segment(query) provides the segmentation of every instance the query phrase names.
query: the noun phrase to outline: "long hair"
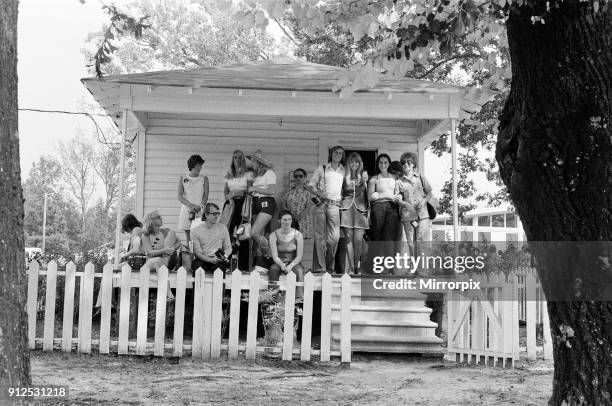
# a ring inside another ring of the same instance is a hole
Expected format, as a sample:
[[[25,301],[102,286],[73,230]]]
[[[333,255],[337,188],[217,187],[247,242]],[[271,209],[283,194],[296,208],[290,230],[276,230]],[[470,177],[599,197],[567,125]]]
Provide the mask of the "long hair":
[[[227,174],[234,178],[244,175],[247,171],[247,168],[245,156],[242,150],[234,150],[232,154],[232,159],[230,167],[230,172]],[[234,156],[239,153],[240,159],[239,167],[236,167],[234,160]]]
[[[122,231],[125,232],[131,232],[134,228],[143,226],[141,222],[137,220],[137,219],[133,214],[129,213],[124,216],[121,221]]]
[[[148,235],[154,232],[154,220],[160,216],[158,211],[156,210],[147,214],[146,214],[143,220],[144,224],[143,230],[143,234]]]
[[[379,154],[375,162],[374,175],[376,175],[380,174],[379,164],[381,159],[384,158],[385,158],[388,160],[389,164],[390,165],[392,161],[389,155],[385,153],[381,153],[383,154]]]
[[[363,170],[364,172],[363,162],[360,154],[356,152],[352,152],[347,158],[346,160],[345,173],[345,177],[349,180],[354,179],[358,180],[362,178]],[[360,164],[354,176],[350,168],[350,163],[356,161]]]

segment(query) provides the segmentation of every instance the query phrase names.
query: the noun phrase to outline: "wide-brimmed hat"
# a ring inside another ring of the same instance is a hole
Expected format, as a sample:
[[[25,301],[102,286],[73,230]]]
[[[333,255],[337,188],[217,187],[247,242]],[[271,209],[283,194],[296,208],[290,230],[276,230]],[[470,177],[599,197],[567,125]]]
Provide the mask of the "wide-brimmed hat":
[[[265,159],[265,155],[263,151],[259,149],[254,152],[254,153],[246,155],[247,159],[256,161],[263,165],[263,166],[270,167],[270,169],[273,165],[270,162]]]

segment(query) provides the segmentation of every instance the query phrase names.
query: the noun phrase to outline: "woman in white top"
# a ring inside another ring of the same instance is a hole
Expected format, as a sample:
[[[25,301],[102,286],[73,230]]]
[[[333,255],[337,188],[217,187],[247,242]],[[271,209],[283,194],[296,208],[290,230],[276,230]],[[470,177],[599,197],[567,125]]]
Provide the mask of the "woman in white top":
[[[371,225],[371,235],[372,245],[371,256],[386,256],[395,257],[394,241],[396,240],[399,228],[399,216],[397,203],[402,197],[398,193],[396,189],[396,178],[388,172],[391,161],[390,157],[386,154],[380,154],[376,160],[376,175],[371,178],[368,185],[368,195],[371,205],[370,219]]]
[[[187,160],[188,174],[180,177],[178,187],[177,198],[181,204],[181,208],[178,221],[177,229],[185,232],[187,243],[189,247],[191,223],[197,217],[201,217],[202,213],[202,209],[208,200],[209,188],[209,182],[207,177],[199,174],[205,161],[200,155],[193,155]]]
[[[254,179],[248,181],[248,185],[247,191],[253,197],[252,210],[252,214],[255,218],[251,228],[251,238],[254,243],[254,250],[256,250],[264,233],[265,228],[270,221],[276,209],[276,205],[274,197],[276,193],[276,175],[272,169],[272,164],[267,161],[262,150],[258,150],[252,154],[246,156],[251,161],[254,172]]]
[[[243,206],[247,192],[248,180],[253,178],[253,173],[247,170],[246,159],[244,153],[240,150],[234,150],[230,169],[225,176],[224,192],[224,196],[226,200],[224,207],[232,202],[234,207],[230,221],[226,224],[230,235],[233,236],[235,230],[242,222],[242,212]],[[239,246],[238,253],[238,266],[240,270],[248,270],[248,257],[249,255],[248,244],[244,243]]]

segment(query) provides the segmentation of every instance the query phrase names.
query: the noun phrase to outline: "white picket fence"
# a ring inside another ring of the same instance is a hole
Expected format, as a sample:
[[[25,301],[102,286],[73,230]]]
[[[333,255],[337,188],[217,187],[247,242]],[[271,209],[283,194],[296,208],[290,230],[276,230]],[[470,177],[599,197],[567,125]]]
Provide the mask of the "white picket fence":
[[[56,348],[66,352],[91,353],[94,348],[101,354],[112,353],[163,356],[182,356],[188,353],[194,358],[220,358],[223,351],[230,358],[237,358],[243,353],[247,359],[255,359],[257,352],[282,353],[282,360],[292,360],[297,355],[301,361],[310,361],[314,355],[322,362],[328,362],[332,356],[340,357],[342,363],[351,363],[351,298],[350,294],[351,280],[349,274],[335,279],[328,274],[317,276],[307,272],[303,283],[297,283],[292,272],[279,284],[284,294],[284,325],[282,345],[268,347],[257,342],[258,299],[261,289],[267,288],[267,282],[255,271],[247,275],[237,270],[224,279],[222,271],[218,270],[212,275],[199,268],[193,278],[181,267],[177,273],[171,273],[164,267],[157,272],[151,272],[146,268],[133,272],[127,265],[119,272],[113,272],[113,264],[107,264],[101,273],[95,273],[92,263],[87,264],[83,272],[77,272],[74,263],[67,263],[65,271],[59,271],[56,262],[50,262],[45,270],[41,270],[37,262],[32,261],[28,270],[28,293],[27,306],[30,349],[42,344],[43,351],[51,351]],[[322,292],[320,345],[317,350],[311,346],[313,306],[313,293],[316,289]],[[303,286],[304,296],[302,315],[302,331],[300,347],[294,348],[294,326],[295,292],[297,286]],[[185,307],[185,294],[187,289],[194,289],[193,332],[191,343],[183,339]],[[173,340],[166,339],[166,310],[168,286],[175,292]],[[239,341],[240,304],[243,290],[248,292],[248,318],[245,344]],[[129,337],[130,311],[130,290],[138,288],[138,309],[135,341]],[[120,287],[117,339],[111,338],[112,287]],[[226,343],[221,337],[224,290],[231,291],[229,306],[229,337]],[[39,278],[45,278],[44,323],[41,337],[37,336],[37,313],[42,304],[38,297]],[[149,324],[149,288],[157,288],[154,335],[150,338],[147,334]],[[99,297],[101,302],[99,332],[93,323],[95,278],[101,278]],[[64,276],[64,304],[62,313],[55,310],[58,276]],[[339,322],[341,337],[339,347],[334,349],[330,337],[332,318]],[[74,300],[77,277],[79,281],[77,336],[73,336]],[[341,311],[332,312],[332,301],[340,305]],[[61,335],[55,333],[55,323],[61,323]]]
[[[542,288],[537,283],[535,270],[521,270],[522,279],[519,284],[517,273],[484,275],[472,275],[465,277],[480,282],[480,291],[451,291],[448,296],[448,352],[456,354],[456,361],[472,364],[507,367],[513,367],[515,361],[519,360],[522,348],[519,344],[520,337],[519,310],[523,306],[526,325],[526,359],[537,360],[537,314],[538,308],[543,324],[543,359],[552,360],[552,341],[546,304],[543,294],[537,297],[537,290]],[[519,298],[519,289],[523,289],[523,294]]]

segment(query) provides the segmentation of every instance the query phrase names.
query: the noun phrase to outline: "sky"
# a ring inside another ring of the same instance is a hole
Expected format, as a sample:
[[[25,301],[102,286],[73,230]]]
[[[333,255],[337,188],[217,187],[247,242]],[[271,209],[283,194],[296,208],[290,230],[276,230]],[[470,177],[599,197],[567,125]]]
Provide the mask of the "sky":
[[[80,51],[84,44],[88,32],[98,30],[107,19],[98,1],[89,0],[82,4],[77,0],[21,0],[19,4],[18,29],[18,44],[19,108],[77,111],[80,100],[91,100],[90,95],[79,80],[87,75],[86,62]],[[22,175],[24,179],[32,165],[41,155],[56,154],[58,141],[69,139],[78,132],[78,127],[93,132],[93,126],[87,117],[69,115],[19,111],[20,152]]]
[[[81,78],[89,76],[86,66],[87,62],[80,51],[89,32],[99,30],[108,19],[107,15],[103,12],[99,1],[86,0],[84,5],[78,0],[23,0],[19,2],[18,41],[19,107],[50,110],[80,111],[79,105],[84,101],[91,102],[92,98],[80,81]],[[83,130],[92,135],[94,130],[92,123],[85,117],[70,115],[20,111],[19,116],[19,125],[22,178],[26,178],[31,166],[43,155],[57,155],[59,141],[66,141]],[[450,177],[450,157],[438,158],[431,154],[426,153],[425,174],[436,192],[440,190],[445,180]]]

